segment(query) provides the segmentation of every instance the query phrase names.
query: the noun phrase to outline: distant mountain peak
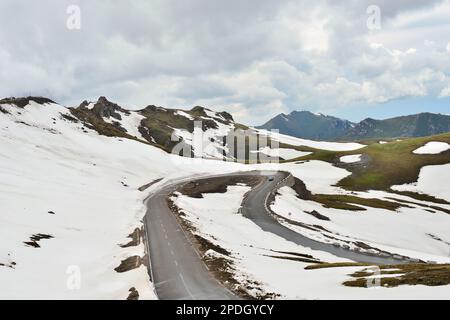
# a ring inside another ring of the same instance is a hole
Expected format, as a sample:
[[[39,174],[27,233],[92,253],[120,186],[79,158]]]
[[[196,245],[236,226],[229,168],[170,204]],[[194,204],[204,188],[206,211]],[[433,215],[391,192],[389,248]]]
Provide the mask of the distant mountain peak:
[[[358,123],[354,123],[328,115],[303,110],[301,111],[293,111],[288,115],[282,113],[276,116],[263,125],[256,128],[269,129],[278,129],[281,133],[306,139],[321,140],[357,140],[377,138],[412,137],[425,136],[437,134],[446,132],[450,132],[450,116],[425,112],[413,115],[401,116],[383,120],[379,120],[368,117]]]
[[[287,115],[283,113],[276,116],[265,124],[256,128],[271,129],[278,129],[281,133],[304,138],[306,139],[321,140],[325,140],[334,139],[335,136],[343,134],[347,130],[354,124],[349,121],[326,115],[320,113],[316,113],[306,110],[301,110],[299,111],[293,111]]]

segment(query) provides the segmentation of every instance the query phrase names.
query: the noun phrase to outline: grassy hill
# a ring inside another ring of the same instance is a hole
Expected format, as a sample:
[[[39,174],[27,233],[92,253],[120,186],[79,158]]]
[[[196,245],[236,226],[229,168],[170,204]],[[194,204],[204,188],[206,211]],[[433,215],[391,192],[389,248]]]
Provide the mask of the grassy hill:
[[[293,148],[300,151],[310,151],[312,154],[294,159],[289,161],[312,160],[322,160],[344,168],[352,173],[341,181],[337,185],[349,190],[361,191],[370,189],[387,190],[393,185],[416,182],[421,168],[428,165],[438,165],[450,163],[450,150],[437,154],[414,154],[413,151],[422,146],[428,142],[435,141],[445,142],[450,144],[450,133],[446,133],[427,137],[412,138],[397,140],[382,144],[376,142],[372,142],[364,148],[353,151],[348,151],[340,152],[320,150],[308,147],[284,145],[281,147],[286,147]],[[362,161],[355,163],[351,163],[347,164],[340,161],[340,157],[353,154],[362,154]],[[413,196],[424,199],[425,195],[416,195]]]

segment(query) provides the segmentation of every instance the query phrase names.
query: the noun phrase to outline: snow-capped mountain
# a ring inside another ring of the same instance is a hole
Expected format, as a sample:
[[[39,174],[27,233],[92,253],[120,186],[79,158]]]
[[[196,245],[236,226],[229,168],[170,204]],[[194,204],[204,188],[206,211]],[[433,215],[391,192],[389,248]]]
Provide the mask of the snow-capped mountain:
[[[76,108],[71,109],[72,115],[94,130],[103,135],[135,139],[151,144],[170,153],[181,140],[189,146],[193,155],[207,157],[222,156],[224,147],[221,141],[216,141],[217,137],[222,137],[233,130],[236,125],[231,115],[226,112],[214,112],[208,109],[198,106],[189,110],[171,109],[150,105],[140,110],[128,110],[123,108],[115,103],[108,101],[105,97],[101,97],[95,102],[89,102],[85,101]],[[194,133],[197,129],[201,131],[202,139],[209,141],[209,148],[199,152],[192,143]],[[200,123],[199,128],[195,128],[195,121]]]

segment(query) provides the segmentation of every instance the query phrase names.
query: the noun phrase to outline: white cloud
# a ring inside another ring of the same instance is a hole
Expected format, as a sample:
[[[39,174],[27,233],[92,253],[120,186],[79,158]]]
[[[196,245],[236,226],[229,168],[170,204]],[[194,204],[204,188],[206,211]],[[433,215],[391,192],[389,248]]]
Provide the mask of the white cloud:
[[[446,86],[448,87],[444,87],[441,91],[439,95],[439,97],[450,97],[450,84],[448,85]]]

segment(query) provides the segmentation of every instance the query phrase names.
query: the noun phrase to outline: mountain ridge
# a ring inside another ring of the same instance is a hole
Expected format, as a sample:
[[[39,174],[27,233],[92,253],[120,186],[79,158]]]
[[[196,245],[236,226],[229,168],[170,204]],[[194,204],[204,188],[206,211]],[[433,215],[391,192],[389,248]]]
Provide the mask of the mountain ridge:
[[[272,129],[278,129],[280,133],[289,135],[300,138],[322,140],[331,140],[335,141],[344,140],[355,140],[372,139],[428,136],[443,133],[450,132],[450,116],[444,114],[425,112],[409,115],[400,116],[379,120],[368,117],[357,123],[331,116],[322,114],[313,113],[309,111],[294,111],[287,115],[283,113],[276,116],[257,128],[269,130]]]
[[[137,110],[128,109],[101,96],[95,101],[89,101],[85,100],[75,107],[67,107],[45,97],[30,96],[26,97],[12,97],[0,99],[0,113],[10,113],[10,108],[5,107],[9,105],[19,109],[26,109],[36,107],[36,105],[54,105],[68,110],[68,112],[60,112],[64,120],[80,124],[83,131],[92,130],[103,136],[129,139],[152,145],[170,153],[174,150],[175,146],[183,146],[183,153],[190,152],[192,156],[214,157],[221,158],[226,148],[223,142],[222,136],[239,129],[247,129],[247,127],[235,122],[231,114],[227,112],[216,112],[201,106],[194,106],[190,110],[166,108],[153,105],[148,105]],[[202,130],[201,136],[208,148],[197,150],[193,142],[194,136],[194,130]]]

